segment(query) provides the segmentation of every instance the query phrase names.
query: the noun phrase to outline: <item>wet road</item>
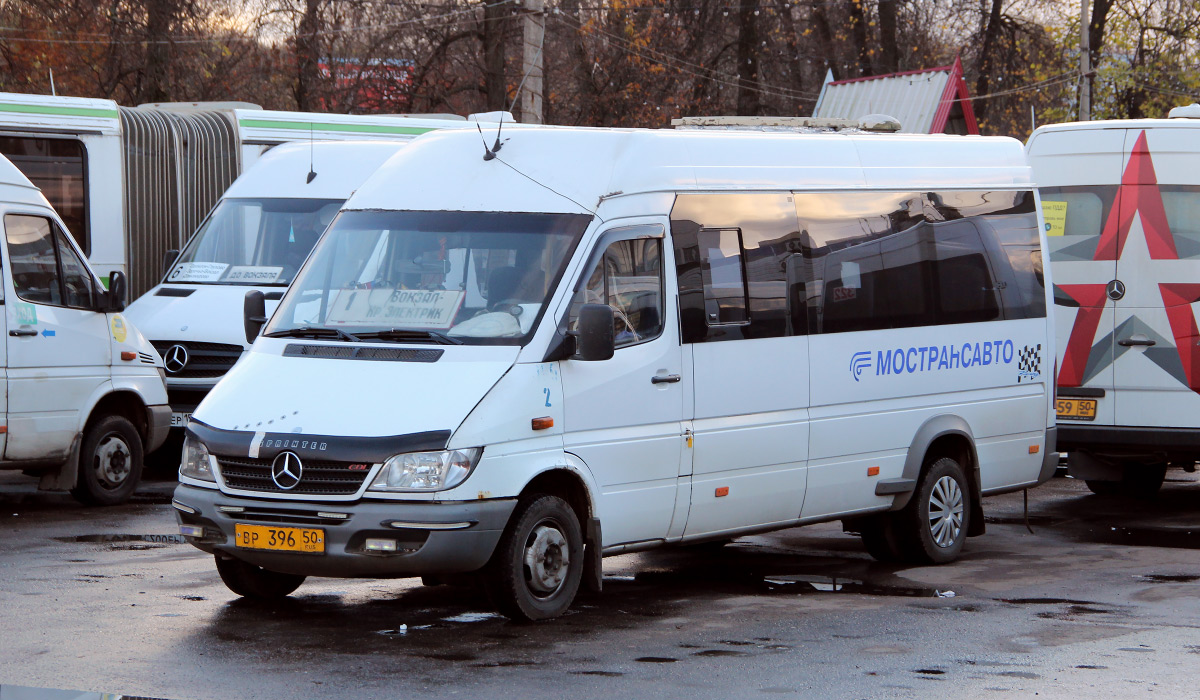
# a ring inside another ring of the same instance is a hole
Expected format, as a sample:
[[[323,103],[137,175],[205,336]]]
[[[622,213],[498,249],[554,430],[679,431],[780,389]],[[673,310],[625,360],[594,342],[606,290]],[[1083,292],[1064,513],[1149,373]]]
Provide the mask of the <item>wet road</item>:
[[[567,617],[523,626],[492,615],[483,597],[466,588],[423,587],[418,581],[309,580],[287,604],[271,607],[240,601],[221,584],[209,557],[176,540],[166,484],[153,484],[131,504],[111,509],[82,508],[65,499],[12,490],[6,476],[0,484],[0,683],[175,698],[409,697],[574,698],[886,697],[979,696],[1125,698],[1132,696],[1196,697],[1195,669],[1200,660],[1200,479],[1175,472],[1155,502],[1131,503],[1093,497],[1079,482],[1058,478],[1030,494],[1032,536],[1022,524],[1021,493],[987,499],[988,535],[969,540],[962,560],[948,566],[911,568],[877,564],[835,523],[746,538],[719,550],[675,550],[606,559],[604,594],[582,597]]]

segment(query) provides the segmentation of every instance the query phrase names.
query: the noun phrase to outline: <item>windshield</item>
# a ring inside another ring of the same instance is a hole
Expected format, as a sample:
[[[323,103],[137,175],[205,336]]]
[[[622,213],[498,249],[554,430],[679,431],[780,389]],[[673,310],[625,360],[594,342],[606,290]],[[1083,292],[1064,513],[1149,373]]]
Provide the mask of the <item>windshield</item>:
[[[270,199],[223,199],[200,227],[167,275],[163,282],[177,282],[234,285],[271,285],[286,286],[292,279],[322,233],[345,200],[274,198]]]
[[[571,254],[591,219],[590,215],[504,213],[347,211],[339,215],[273,316],[266,333],[279,335],[332,328],[357,337],[402,341],[439,339],[478,344],[523,344],[534,327]]]

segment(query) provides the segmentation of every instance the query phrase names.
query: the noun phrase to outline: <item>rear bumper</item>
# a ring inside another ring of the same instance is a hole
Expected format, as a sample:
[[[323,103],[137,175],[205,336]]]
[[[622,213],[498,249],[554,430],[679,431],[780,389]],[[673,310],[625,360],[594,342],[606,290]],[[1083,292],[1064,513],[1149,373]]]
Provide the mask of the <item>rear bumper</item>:
[[[1043,453],[1043,462],[1038,480],[1039,485],[1046,482],[1053,477],[1057,469],[1060,457],[1059,452],[1061,448],[1058,444],[1058,427],[1051,427],[1046,429],[1045,442]]]
[[[156,405],[147,407],[147,430],[146,443],[143,451],[148,454],[162,445],[168,435],[170,428],[172,409],[170,405]]]
[[[175,491],[176,514],[180,525],[204,526],[204,537],[186,537],[191,544],[205,551],[242,560],[273,571],[310,576],[388,578],[473,572],[483,567],[490,558],[516,505],[515,498],[445,503],[360,501],[355,504],[269,501],[228,496],[214,490],[181,485]],[[235,525],[239,523],[270,526],[317,528],[324,531],[325,554],[310,554],[256,550],[235,546]],[[396,539],[401,551],[384,553],[364,550],[366,538]],[[321,517],[319,513],[347,513],[344,519]],[[197,512],[183,512],[180,505]],[[230,509],[242,508],[242,512],[230,513]],[[390,523],[404,523],[400,528]]]
[[[1096,425],[1060,425],[1058,427],[1058,449],[1065,452],[1084,450],[1095,453],[1116,456],[1140,456],[1161,455],[1200,456],[1200,429],[1186,428],[1131,427]]]

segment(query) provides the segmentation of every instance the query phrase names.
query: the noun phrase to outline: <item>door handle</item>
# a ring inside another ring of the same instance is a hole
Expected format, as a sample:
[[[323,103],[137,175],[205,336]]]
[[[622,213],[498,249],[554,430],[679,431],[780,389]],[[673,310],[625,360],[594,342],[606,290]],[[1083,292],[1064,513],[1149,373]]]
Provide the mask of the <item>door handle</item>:
[[[677,374],[672,374],[670,375],[657,375],[651,378],[652,384],[673,383],[681,382],[681,376]]]
[[[1118,341],[1118,345],[1125,347],[1138,346],[1152,346],[1156,345],[1156,341],[1152,340],[1141,334],[1134,334],[1133,336]]]
[[[32,336],[38,336],[38,331],[31,329],[16,329],[9,331],[9,335],[13,337]]]

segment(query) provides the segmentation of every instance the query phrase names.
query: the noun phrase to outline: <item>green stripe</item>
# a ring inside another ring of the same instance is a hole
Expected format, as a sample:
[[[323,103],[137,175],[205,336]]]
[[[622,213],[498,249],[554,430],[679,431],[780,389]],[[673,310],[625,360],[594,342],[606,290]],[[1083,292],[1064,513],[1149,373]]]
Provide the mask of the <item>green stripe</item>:
[[[298,130],[307,131],[314,130],[361,133],[378,133],[420,135],[436,129],[428,127],[407,127],[383,125],[361,124],[338,124],[330,123],[277,121],[253,119],[242,119],[239,124],[245,128],[260,128]]]
[[[117,119],[119,115],[118,110],[92,108],[60,107],[22,104],[0,103],[0,112],[24,113],[50,115],[71,116]]]

